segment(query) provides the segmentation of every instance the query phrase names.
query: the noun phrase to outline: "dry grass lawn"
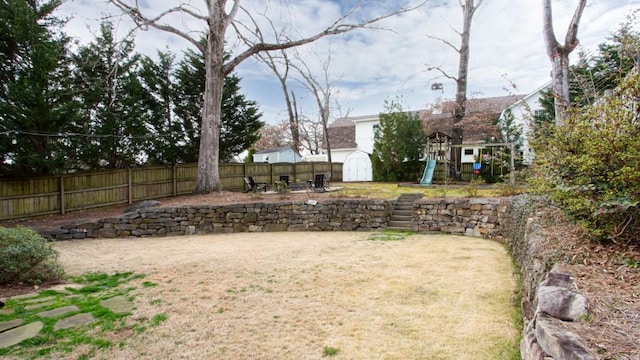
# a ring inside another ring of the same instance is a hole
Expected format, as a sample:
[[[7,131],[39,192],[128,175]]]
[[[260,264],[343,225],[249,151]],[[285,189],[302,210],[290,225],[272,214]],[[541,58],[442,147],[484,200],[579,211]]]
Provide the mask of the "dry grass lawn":
[[[96,352],[92,357],[98,359],[300,359],[510,359],[516,355],[520,330],[514,316],[518,311],[514,299],[517,286],[509,254],[501,244],[489,240],[443,235],[412,235],[394,242],[375,239],[376,233],[352,232],[338,233],[254,233],[138,239],[101,239],[55,243],[64,267],[69,274],[133,271],[147,276],[135,284],[135,309],[127,322],[146,321],[159,314],[166,314],[167,320],[140,333],[129,330],[105,335],[117,345]],[[87,350],[80,348],[67,358],[76,358]],[[142,287],[144,281],[156,283],[155,287]]]

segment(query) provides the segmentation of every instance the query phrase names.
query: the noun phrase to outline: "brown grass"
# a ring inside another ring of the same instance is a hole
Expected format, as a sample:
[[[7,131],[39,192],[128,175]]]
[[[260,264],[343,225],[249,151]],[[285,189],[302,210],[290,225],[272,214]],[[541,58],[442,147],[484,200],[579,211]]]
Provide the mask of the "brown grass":
[[[252,233],[152,239],[120,239],[64,242],[56,244],[65,268],[74,274],[92,271],[130,271],[147,274],[144,280],[157,283],[157,287],[139,287],[135,292],[136,309],[129,321],[147,322],[157,314],[167,314],[166,321],[137,335],[111,334],[116,343],[124,338],[125,345],[99,351],[93,358],[116,359],[323,359],[323,347],[339,348],[336,359],[503,359],[513,356],[520,330],[514,320],[513,298],[516,285],[509,256],[503,245],[487,240],[440,235],[412,235],[400,241],[375,241],[370,239],[371,233],[346,233]]]

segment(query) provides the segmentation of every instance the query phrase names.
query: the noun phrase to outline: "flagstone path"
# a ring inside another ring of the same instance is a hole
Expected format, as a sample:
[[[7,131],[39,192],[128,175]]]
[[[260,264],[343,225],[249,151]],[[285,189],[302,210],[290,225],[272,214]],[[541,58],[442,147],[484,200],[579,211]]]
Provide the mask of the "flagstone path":
[[[56,295],[40,297],[40,293],[33,293],[14,297],[4,300],[8,304],[13,304],[13,307],[6,306],[0,310],[0,318],[9,317],[21,308],[27,311],[43,309],[36,314],[36,320],[28,323],[22,318],[17,318],[5,321],[0,321],[0,349],[18,344],[27,339],[37,336],[44,327],[42,320],[46,318],[58,318],[52,330],[56,331],[92,323],[97,319],[90,313],[83,313],[76,305],[69,305],[71,300],[80,296],[67,290],[58,290]],[[125,296],[116,296],[99,302],[101,306],[117,314],[130,313],[133,309],[133,303]],[[58,307],[52,306],[57,303],[62,305]],[[9,302],[13,299],[17,302]]]

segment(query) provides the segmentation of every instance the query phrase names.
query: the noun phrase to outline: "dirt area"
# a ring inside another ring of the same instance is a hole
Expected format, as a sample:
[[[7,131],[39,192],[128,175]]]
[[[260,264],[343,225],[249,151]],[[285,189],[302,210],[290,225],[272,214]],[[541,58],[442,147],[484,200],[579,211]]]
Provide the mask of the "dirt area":
[[[126,340],[126,345],[97,350],[92,359],[322,359],[325,346],[339,350],[336,359],[389,359],[505,359],[516,344],[520,332],[512,318],[514,289],[516,284],[510,259],[504,245],[488,240],[442,235],[414,235],[395,241],[380,241],[363,232],[327,233],[250,233],[158,238],[81,240],[56,243],[61,262],[71,275],[96,271],[117,272],[131,271],[147,276],[136,283],[127,283],[138,287],[133,293],[135,306],[131,320],[144,323],[158,314],[166,314],[166,321]],[[84,350],[79,349],[65,358],[79,358]],[[113,333],[104,336],[121,339],[123,334]],[[157,284],[144,287],[141,282]]]

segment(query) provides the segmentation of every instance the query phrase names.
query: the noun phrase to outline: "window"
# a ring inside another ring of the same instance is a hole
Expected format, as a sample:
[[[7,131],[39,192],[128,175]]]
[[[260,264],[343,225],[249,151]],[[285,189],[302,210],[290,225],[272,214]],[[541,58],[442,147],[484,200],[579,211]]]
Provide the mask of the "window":
[[[464,149],[464,155],[474,155],[474,152],[472,148],[468,148]]]

